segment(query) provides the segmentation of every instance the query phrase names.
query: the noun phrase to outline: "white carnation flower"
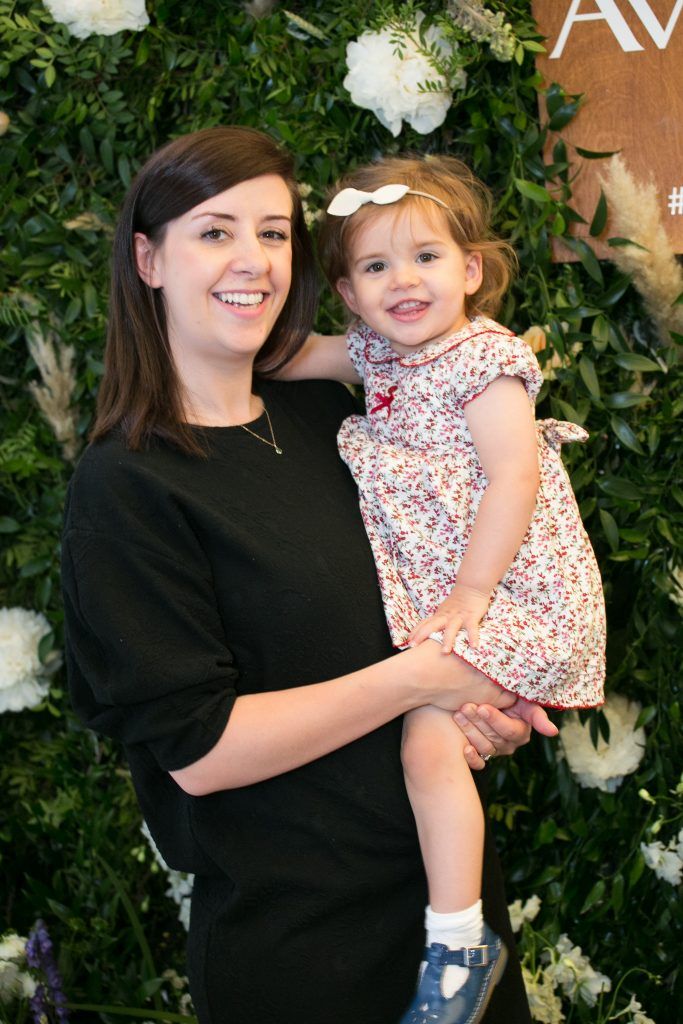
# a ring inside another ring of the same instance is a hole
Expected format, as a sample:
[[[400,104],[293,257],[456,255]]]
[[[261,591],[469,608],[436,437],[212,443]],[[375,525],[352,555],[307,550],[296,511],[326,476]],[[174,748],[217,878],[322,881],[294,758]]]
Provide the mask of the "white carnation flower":
[[[641,843],[640,848],[647,866],[653,870],[656,876],[674,886],[680,885],[683,874],[683,864],[676,841],[672,840],[666,848],[662,841],[656,841],[649,844]]]
[[[530,922],[534,920],[538,914],[541,906],[541,900],[537,895],[533,895],[522,905],[521,899],[518,899],[508,906],[508,910],[511,922],[513,932],[517,932],[521,929],[524,922]]]
[[[581,786],[588,788],[597,788],[606,792],[613,792],[622,784],[624,776],[635,771],[641,762],[645,747],[645,733],[642,727],[635,729],[635,724],[641,709],[641,705],[622,696],[613,694],[608,697],[603,709],[610,727],[609,744],[599,735],[597,749],[593,744],[590,734],[588,721],[582,725],[576,712],[566,714],[560,732],[561,748],[573,774]]]
[[[522,973],[532,1019],[543,1024],[561,1024],[565,1019],[561,1005],[561,999],[556,995],[554,981],[540,966],[533,975],[527,967],[523,965]]]
[[[45,5],[56,22],[65,24],[71,35],[83,39],[93,34],[111,35],[123,30],[139,31],[147,26],[149,22],[144,0],[45,0]]]
[[[194,875],[183,872],[170,868],[165,861],[152,836],[147,823],[143,821],[141,830],[147,841],[158,865],[167,875],[168,886],[165,895],[172,899],[179,908],[178,919],[186,930],[189,930],[191,901],[191,897],[194,881]]]
[[[573,946],[567,935],[563,933],[552,951],[547,955],[550,960],[546,972],[556,985],[560,985],[565,995],[573,1002],[577,1002],[579,997],[589,1006],[595,1006],[600,993],[611,991],[611,980],[605,975],[593,969],[588,957],[582,954],[581,947]]]
[[[449,85],[443,76],[437,73],[417,44],[417,29],[413,35],[403,35],[401,41],[401,55],[395,53],[394,32],[386,28],[376,32],[367,31],[347,46],[346,56],[348,71],[343,83],[356,106],[372,110],[380,121],[394,136],[398,136],[405,120],[420,134],[427,134],[442,124],[452,103],[452,88],[463,88],[467,79],[464,71]],[[451,50],[440,31],[433,26],[424,33],[427,46],[435,44],[445,56]],[[421,91],[419,86],[428,82],[437,86],[435,91]],[[417,24],[418,29],[424,15],[418,15]]]
[[[34,995],[36,987],[36,981],[23,969],[26,965],[25,949],[26,939],[15,933],[8,933],[0,938],[0,1002],[12,999],[30,997]]]
[[[18,607],[10,608],[0,608],[0,713],[8,710],[17,711],[33,707],[40,703],[48,691],[47,673],[57,667],[60,660],[57,654],[52,655],[50,666],[42,665],[38,654],[39,642],[52,630],[48,620],[40,613]]]

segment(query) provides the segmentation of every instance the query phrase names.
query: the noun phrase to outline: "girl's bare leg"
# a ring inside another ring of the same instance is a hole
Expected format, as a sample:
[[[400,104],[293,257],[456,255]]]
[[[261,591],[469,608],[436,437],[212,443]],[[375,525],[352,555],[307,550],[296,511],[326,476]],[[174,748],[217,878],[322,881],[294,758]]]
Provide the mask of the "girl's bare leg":
[[[427,944],[436,941],[455,949],[480,943],[483,925],[480,899],[484,836],[484,813],[463,750],[468,741],[454,721],[450,712],[431,706],[425,706],[410,712],[404,718],[402,756],[406,785],[414,814],[427,878],[430,904],[426,912]],[[450,966],[445,969],[443,981],[445,995],[449,997],[464,983],[468,972],[464,967]],[[501,689],[500,703],[503,708],[514,702],[514,696]],[[477,672],[462,662],[463,671]]]
[[[476,788],[463,753],[467,740],[448,712],[430,705],[411,712],[404,717],[402,757],[407,789],[415,817],[428,882],[430,905],[435,912],[450,913],[468,908],[480,898],[484,832],[484,816]]]

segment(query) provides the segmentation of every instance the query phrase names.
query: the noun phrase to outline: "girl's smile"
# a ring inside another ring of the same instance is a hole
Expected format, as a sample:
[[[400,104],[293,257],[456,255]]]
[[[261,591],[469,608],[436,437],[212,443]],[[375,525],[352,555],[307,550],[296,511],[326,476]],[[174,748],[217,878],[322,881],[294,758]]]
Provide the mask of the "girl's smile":
[[[437,212],[429,218],[413,203],[401,209],[383,210],[371,217],[358,229],[351,246],[349,276],[339,280],[337,287],[348,306],[376,331],[389,339],[395,351],[401,354],[449,336],[466,324],[466,297],[475,294],[482,282],[482,262],[480,253],[467,253],[452,239],[446,217]]]

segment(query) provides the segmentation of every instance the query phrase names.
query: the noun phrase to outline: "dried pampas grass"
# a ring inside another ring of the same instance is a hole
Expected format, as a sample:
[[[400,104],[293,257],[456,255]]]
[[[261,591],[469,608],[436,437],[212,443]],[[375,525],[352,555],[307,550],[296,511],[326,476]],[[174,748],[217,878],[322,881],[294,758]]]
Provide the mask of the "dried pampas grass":
[[[73,365],[74,349],[70,346],[57,348],[53,334],[45,336],[40,328],[34,325],[25,329],[28,349],[38,368],[43,383],[31,382],[28,386],[29,390],[47,421],[53,429],[56,439],[61,445],[64,458],[72,462],[80,448],[76,425],[76,411],[70,407],[76,384],[75,370]]]
[[[677,260],[662,221],[657,190],[653,180],[646,183],[637,181],[629,171],[618,154],[611,158],[602,185],[609,205],[611,234],[636,243],[610,248],[610,258],[620,270],[631,275],[634,285],[643,298],[646,307],[656,324],[664,341],[670,343],[666,331],[683,332],[683,306],[674,304],[683,291],[683,270]]]

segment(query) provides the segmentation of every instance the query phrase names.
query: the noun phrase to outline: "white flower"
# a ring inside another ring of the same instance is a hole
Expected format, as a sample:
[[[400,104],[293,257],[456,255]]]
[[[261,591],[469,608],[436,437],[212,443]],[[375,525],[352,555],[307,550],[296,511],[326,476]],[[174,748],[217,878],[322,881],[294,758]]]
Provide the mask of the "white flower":
[[[573,1003],[581,997],[588,1006],[595,1006],[600,993],[611,991],[611,980],[605,975],[594,970],[588,958],[581,951],[581,947],[573,946],[567,935],[563,933],[556,944],[555,948],[545,955],[550,959],[546,972],[556,985],[560,985],[564,993]]]
[[[642,727],[635,729],[635,723],[641,710],[641,704],[619,695],[613,694],[608,697],[603,709],[610,727],[609,744],[599,735],[597,749],[593,744],[590,734],[588,721],[582,725],[576,712],[565,714],[560,733],[561,746],[570,768],[580,785],[587,788],[597,788],[607,792],[613,792],[622,784],[624,776],[635,771],[641,762],[645,746],[645,733]]]
[[[0,608],[0,713],[8,710],[17,711],[36,706],[45,696],[48,690],[47,672],[54,670],[60,660],[57,654],[52,655],[50,666],[42,664],[38,655],[40,640],[52,630],[49,623],[43,614],[17,607],[11,608]]]
[[[519,931],[525,921],[531,922],[535,919],[539,912],[541,905],[541,900],[537,895],[533,895],[522,905],[520,898],[508,906],[508,908],[513,932]]]
[[[165,894],[174,901],[179,908],[178,919],[186,930],[189,930],[191,901],[191,897],[195,875],[169,868],[165,861],[152,836],[147,823],[143,821],[141,829],[147,840],[156,861],[160,868],[166,872],[169,885]]]
[[[680,859],[683,860],[683,829],[682,827],[678,834],[676,846],[676,851]]]
[[[666,848],[661,840],[647,844],[641,842],[640,846],[646,865],[654,871],[656,876],[674,886],[680,885],[683,874],[683,861],[679,853],[679,847],[675,840],[672,840]]]
[[[111,35],[123,30],[137,31],[146,27],[149,23],[144,0],[45,0],[45,5],[56,22],[65,24],[71,34],[78,38],[83,39],[93,34]]]
[[[633,1014],[632,1020],[632,1024],[655,1024],[655,1022],[642,1011],[642,1007],[639,1001],[632,995],[629,1005],[624,1012],[628,1012]]]
[[[533,975],[526,966],[522,966],[522,972],[531,1015],[534,1020],[543,1024],[560,1024],[565,1018],[562,1010],[560,998],[556,994],[553,980],[540,966]]]
[[[26,965],[25,953],[26,939],[15,933],[8,933],[0,938],[0,1001],[24,997],[30,997],[34,995],[36,987],[36,983],[30,975],[23,970]]]
[[[418,28],[423,15],[417,16],[417,27],[411,35],[404,34],[401,39],[401,54],[395,53],[394,33],[389,27],[376,32],[368,31],[348,44],[346,54],[348,73],[344,80],[344,85],[356,105],[373,111],[382,124],[395,136],[399,135],[404,119],[420,134],[427,134],[442,124],[452,103],[452,88],[464,88],[466,78],[463,70],[456,81],[449,83],[437,73],[418,45]],[[432,25],[425,33],[426,45],[436,45],[443,55],[449,54],[450,49],[439,30]],[[436,86],[436,91],[420,91],[419,85],[428,82]]]

